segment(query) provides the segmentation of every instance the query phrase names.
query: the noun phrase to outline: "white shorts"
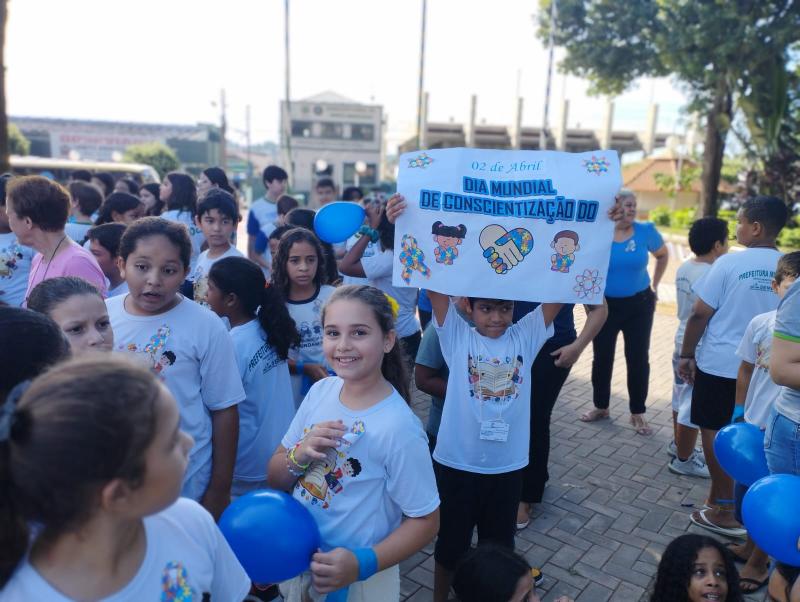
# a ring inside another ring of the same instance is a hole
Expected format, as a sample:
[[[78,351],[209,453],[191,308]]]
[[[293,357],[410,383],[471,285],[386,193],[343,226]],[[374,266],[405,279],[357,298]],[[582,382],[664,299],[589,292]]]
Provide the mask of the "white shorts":
[[[395,565],[377,573],[367,580],[350,585],[348,594],[347,602],[400,602],[400,580],[399,565]],[[295,578],[280,584],[280,590],[286,602],[321,602],[327,599],[327,595],[316,592],[312,586],[311,572],[307,571]]]
[[[672,397],[672,410],[677,413],[677,422],[687,427],[697,429],[697,426],[692,423],[690,418],[691,414],[691,403],[693,386],[683,381],[678,374],[679,355],[673,355],[673,373],[674,375]]]

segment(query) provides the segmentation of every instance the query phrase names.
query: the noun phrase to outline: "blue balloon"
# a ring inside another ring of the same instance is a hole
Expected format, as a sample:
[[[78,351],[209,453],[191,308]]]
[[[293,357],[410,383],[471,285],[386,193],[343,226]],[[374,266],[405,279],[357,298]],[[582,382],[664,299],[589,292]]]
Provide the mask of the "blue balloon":
[[[317,235],[322,241],[334,244],[343,242],[356,233],[363,223],[365,215],[365,209],[360,205],[353,202],[333,202],[321,208],[316,214],[314,220],[314,229]]]
[[[749,534],[756,544],[769,555],[782,562],[794,566],[800,566],[800,552],[797,547],[800,537],[800,513],[797,508],[800,501],[800,476],[785,474],[774,474],[761,479],[751,486],[745,495],[742,507],[743,520]]]
[[[285,493],[273,490],[259,490],[248,493],[234,501],[224,512],[218,524],[230,546],[252,581],[260,584],[277,583],[295,577],[309,568],[311,558],[320,546],[320,535],[316,522],[310,513],[302,504]]]
[[[714,451],[721,467],[736,481],[749,486],[769,474],[764,449],[764,434],[755,424],[741,422],[728,425],[721,429],[717,434],[714,441]]]

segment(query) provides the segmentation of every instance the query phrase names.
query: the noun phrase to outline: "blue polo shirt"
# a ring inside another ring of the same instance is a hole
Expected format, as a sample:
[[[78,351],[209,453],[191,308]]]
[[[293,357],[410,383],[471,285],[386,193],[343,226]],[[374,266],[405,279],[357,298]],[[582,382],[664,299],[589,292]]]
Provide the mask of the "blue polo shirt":
[[[649,287],[651,282],[647,269],[649,257],[649,253],[654,252],[664,245],[663,239],[652,222],[633,222],[633,235],[624,242],[613,242],[611,252],[605,292],[606,297],[616,298],[629,297]]]

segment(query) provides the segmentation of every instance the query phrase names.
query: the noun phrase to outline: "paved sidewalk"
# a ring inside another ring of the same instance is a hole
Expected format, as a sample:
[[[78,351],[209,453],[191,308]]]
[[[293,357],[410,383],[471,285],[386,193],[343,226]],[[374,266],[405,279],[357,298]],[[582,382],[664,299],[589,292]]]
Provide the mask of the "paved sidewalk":
[[[644,601],[664,548],[673,538],[687,532],[706,532],[689,523],[688,512],[704,503],[709,480],[674,475],[668,471],[665,447],[672,437],[671,400],[673,338],[677,323],[673,308],[660,307],[655,319],[651,347],[651,375],[647,417],[655,432],[652,437],[637,436],[629,426],[622,339],[618,342],[611,402],[612,419],[590,424],[579,422],[578,415],[592,406],[590,373],[592,351],[589,347],[571,372],[553,412],[549,483],[543,503],[535,507],[532,523],[517,535],[517,551],[544,571],[543,602],[567,595],[579,602]],[[401,564],[403,599],[412,602],[432,601],[433,570],[432,545]],[[417,390],[413,409],[425,420],[430,398]],[[764,590],[747,600],[764,600]],[[576,308],[576,318],[584,313]]]

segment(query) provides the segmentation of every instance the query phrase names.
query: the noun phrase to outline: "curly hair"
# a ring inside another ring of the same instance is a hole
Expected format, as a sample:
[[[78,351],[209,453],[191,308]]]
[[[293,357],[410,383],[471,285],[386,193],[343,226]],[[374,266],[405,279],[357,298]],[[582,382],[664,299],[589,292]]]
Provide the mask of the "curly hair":
[[[693,566],[701,549],[706,548],[713,548],[718,551],[725,564],[726,577],[728,590],[726,602],[742,602],[743,598],[739,586],[739,576],[732,556],[729,551],[716,540],[707,536],[695,534],[685,534],[674,539],[667,547],[659,564],[650,602],[689,602],[688,591],[691,579]]]
[[[284,301],[288,300],[291,283],[289,279],[287,266],[292,246],[296,243],[303,242],[310,244],[315,251],[318,263],[313,282],[317,288],[326,283],[325,256],[320,241],[312,231],[302,227],[298,227],[286,232],[280,239],[278,250],[273,259],[271,283],[283,297]]]

